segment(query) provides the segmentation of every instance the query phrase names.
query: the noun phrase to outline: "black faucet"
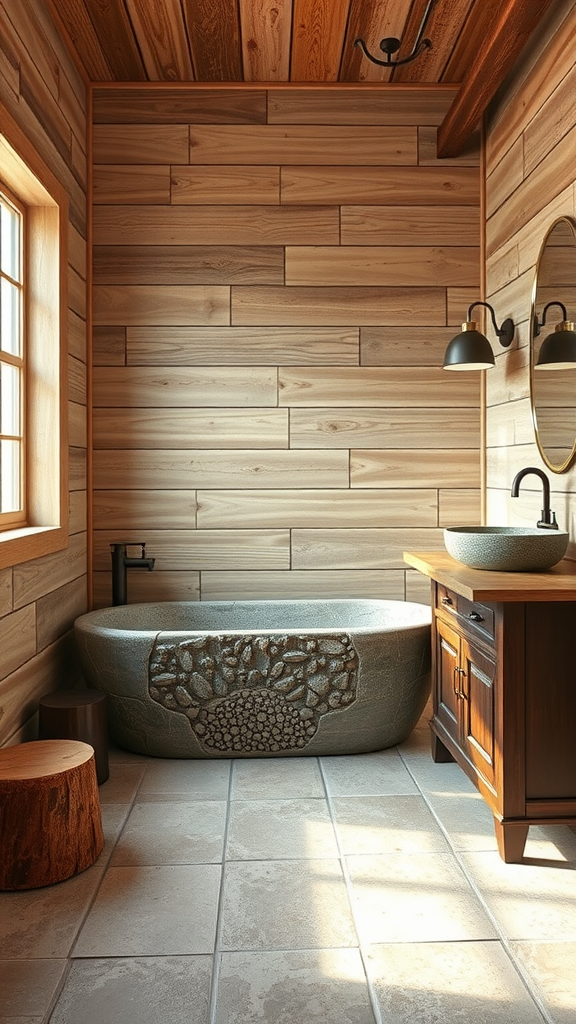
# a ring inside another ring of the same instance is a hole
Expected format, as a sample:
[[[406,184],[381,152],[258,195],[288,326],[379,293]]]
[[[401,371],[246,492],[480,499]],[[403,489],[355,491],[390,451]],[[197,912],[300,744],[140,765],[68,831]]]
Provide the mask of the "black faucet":
[[[542,482],[543,488],[543,507],[541,511],[541,519],[537,523],[537,527],[547,529],[559,529],[556,519],[556,514],[550,508],[550,484],[547,475],[540,469],[536,467],[526,467],[517,473],[512,483],[511,496],[516,498],[519,494],[519,487],[522,480],[527,474],[533,474],[539,477]]]
[[[145,543],[114,543],[110,545],[112,564],[112,606],[127,604],[127,568],[146,568],[151,572],[155,563],[155,559],[146,556],[146,548]],[[141,557],[132,557],[127,555],[127,547],[141,547]]]

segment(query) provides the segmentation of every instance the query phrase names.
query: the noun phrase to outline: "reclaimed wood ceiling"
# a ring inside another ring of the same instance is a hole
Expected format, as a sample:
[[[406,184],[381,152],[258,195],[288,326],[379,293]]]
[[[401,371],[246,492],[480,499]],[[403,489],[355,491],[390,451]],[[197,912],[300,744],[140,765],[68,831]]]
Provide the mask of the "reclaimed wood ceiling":
[[[380,40],[391,35],[403,40],[396,59],[411,52],[428,0],[49,0],[49,8],[74,48],[90,82],[137,82],[156,81],[179,82],[243,82],[318,83],[341,82],[460,83],[480,48],[492,34],[494,24],[507,18],[507,12],[519,7],[531,8],[537,19],[546,2],[530,0],[435,0],[425,31],[432,44],[415,62],[391,70],[372,64],[353,43],[360,36],[373,54],[381,58]]]

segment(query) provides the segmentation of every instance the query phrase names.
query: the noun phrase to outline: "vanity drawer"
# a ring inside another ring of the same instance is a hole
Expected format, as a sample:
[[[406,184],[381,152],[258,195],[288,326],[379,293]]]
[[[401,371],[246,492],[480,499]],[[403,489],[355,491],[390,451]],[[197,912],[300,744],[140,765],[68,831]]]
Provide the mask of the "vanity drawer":
[[[461,629],[475,633],[480,636],[495,639],[495,615],[494,608],[478,602],[473,602],[449,589],[439,582],[436,586],[436,607],[441,613],[450,617],[455,625],[459,625]]]

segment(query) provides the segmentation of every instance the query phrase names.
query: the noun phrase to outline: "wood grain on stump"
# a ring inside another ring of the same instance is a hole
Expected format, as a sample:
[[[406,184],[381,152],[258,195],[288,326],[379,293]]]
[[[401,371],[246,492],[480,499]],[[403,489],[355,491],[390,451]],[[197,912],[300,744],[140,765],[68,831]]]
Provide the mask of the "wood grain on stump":
[[[104,843],[93,747],[85,743],[72,740],[42,740],[22,744],[0,750],[0,890],[31,889],[61,881],[84,870],[93,864],[101,852]]]

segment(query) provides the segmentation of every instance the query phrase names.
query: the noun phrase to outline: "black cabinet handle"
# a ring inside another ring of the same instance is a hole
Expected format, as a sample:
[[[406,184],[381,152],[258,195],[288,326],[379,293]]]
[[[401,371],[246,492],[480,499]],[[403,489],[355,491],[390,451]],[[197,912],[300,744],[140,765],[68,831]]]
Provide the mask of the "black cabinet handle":
[[[444,605],[452,605],[453,603],[451,598],[449,597],[443,597],[440,602]]]
[[[472,621],[476,622],[480,622],[484,621],[484,617],[480,614],[477,612],[474,611],[470,612],[468,616]]]

